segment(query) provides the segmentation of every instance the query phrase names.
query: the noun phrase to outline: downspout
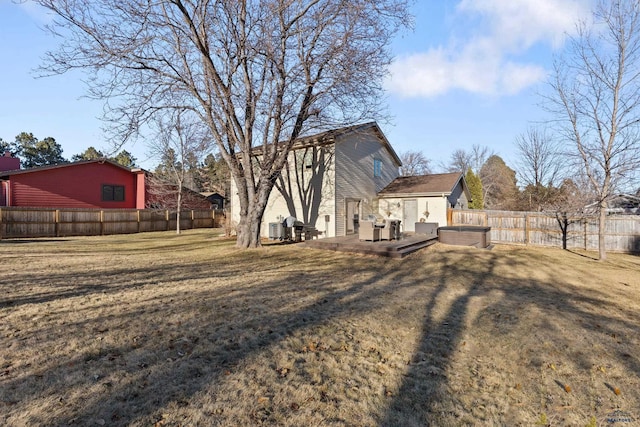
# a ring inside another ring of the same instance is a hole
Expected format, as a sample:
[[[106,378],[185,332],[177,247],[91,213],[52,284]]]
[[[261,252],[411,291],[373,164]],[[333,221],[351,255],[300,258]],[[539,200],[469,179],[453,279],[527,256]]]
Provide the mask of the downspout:
[[[136,174],[136,204],[135,209],[145,209],[146,205],[146,193],[145,172],[144,170],[137,168],[130,171]]]
[[[3,189],[4,195],[5,193],[5,198],[4,202],[5,202],[4,206],[10,207],[12,202],[11,197],[11,187],[9,179],[4,181],[2,181]]]

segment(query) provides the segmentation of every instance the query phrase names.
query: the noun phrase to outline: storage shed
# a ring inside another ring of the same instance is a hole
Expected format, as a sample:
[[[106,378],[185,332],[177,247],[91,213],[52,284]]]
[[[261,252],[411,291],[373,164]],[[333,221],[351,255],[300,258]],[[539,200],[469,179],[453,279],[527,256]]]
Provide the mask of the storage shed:
[[[420,222],[436,223],[440,226],[447,226],[447,209],[452,208],[467,209],[471,197],[463,173],[453,173],[435,174],[416,176],[404,176],[398,177],[378,193],[378,212],[385,218],[402,218],[403,231],[415,231],[415,223]]]

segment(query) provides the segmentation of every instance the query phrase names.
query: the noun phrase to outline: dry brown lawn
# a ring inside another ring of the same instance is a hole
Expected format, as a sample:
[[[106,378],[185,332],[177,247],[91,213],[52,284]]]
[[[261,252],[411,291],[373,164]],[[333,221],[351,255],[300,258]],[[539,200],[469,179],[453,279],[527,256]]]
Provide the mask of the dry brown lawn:
[[[593,254],[549,249],[497,246],[491,251],[437,244],[399,261],[307,249],[300,245],[272,245],[259,250],[239,251],[232,242],[212,237],[212,230],[197,230],[178,236],[171,233],[0,242],[0,425],[19,426],[105,425],[110,426],[234,426],[257,425],[309,426],[614,425],[634,425],[640,417],[640,256],[612,254],[604,264],[593,260]]]

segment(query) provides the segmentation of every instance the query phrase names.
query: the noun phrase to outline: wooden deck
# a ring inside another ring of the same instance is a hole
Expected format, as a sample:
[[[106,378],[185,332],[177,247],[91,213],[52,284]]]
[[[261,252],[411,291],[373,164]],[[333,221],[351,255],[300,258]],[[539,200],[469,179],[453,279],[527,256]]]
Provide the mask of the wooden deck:
[[[401,258],[407,255],[437,242],[438,240],[437,236],[425,235],[408,235],[399,240],[370,242],[372,241],[360,241],[357,235],[350,235],[341,237],[326,238],[304,241],[306,247],[317,249],[332,250],[342,252],[349,252],[395,258]]]

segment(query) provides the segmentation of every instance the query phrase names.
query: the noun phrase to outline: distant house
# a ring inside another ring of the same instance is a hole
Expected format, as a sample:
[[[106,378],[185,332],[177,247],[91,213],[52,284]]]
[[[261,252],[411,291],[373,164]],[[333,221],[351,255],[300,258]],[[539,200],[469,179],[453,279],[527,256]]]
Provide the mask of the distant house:
[[[398,176],[398,170],[401,165],[400,159],[375,121],[370,123],[337,129],[298,139],[289,155],[288,163],[277,180],[268,201],[261,229],[263,236],[268,236],[270,223],[276,223],[289,216],[293,216],[306,224],[313,226],[325,236],[330,237],[356,233],[360,219],[378,213],[377,197],[379,192]],[[235,184],[232,179],[231,186],[231,219],[239,221],[239,201]]]
[[[26,169],[0,171],[0,206],[61,208],[108,209],[143,209],[148,208],[175,209],[177,186],[169,184],[159,184],[148,172],[138,168],[127,168],[107,159],[95,159],[83,161]],[[210,209],[211,205],[205,197],[194,191],[184,188],[182,196],[182,209]]]
[[[620,194],[611,198],[608,202],[608,208],[607,213],[610,214],[635,215],[640,215],[640,195],[624,194]]]
[[[610,197],[607,201],[607,207],[606,211],[608,215],[640,215],[640,196],[629,194],[617,194]],[[599,202],[593,202],[586,205],[583,209],[584,213],[593,215],[598,213]]]
[[[100,160],[96,159],[71,163],[39,167],[22,170],[6,170],[0,172],[0,206],[79,208],[131,208],[144,209],[146,202],[145,179],[145,171],[137,168],[131,169],[108,160]]]
[[[225,207],[225,197],[219,193],[215,192],[204,192],[199,194],[203,196],[208,200],[211,205],[211,208],[217,210],[223,210]]]
[[[451,208],[466,209],[471,198],[464,176],[460,173],[447,173],[418,176],[406,176],[398,177],[378,193],[379,212],[385,217],[401,217],[404,231],[414,231],[415,223],[420,221],[437,223],[441,226],[447,226],[447,209]]]

